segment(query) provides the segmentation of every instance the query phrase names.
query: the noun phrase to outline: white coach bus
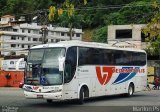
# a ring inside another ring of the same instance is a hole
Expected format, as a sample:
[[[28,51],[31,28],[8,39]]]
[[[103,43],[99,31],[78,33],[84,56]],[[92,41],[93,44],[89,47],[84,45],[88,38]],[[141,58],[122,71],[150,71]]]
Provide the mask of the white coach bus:
[[[30,49],[27,60],[25,72],[25,79],[23,88],[24,92],[26,98],[42,98],[47,100],[47,102],[51,102],[54,100],[64,100],[77,99],[79,103],[83,103],[85,98],[109,95],[120,94],[125,94],[128,96],[132,96],[134,92],[145,90],[147,82],[147,59],[146,52],[142,50],[136,50],[112,47],[106,44],[94,43],[90,42],[72,41],[65,41],[57,43],[51,44],[47,44],[35,46]]]

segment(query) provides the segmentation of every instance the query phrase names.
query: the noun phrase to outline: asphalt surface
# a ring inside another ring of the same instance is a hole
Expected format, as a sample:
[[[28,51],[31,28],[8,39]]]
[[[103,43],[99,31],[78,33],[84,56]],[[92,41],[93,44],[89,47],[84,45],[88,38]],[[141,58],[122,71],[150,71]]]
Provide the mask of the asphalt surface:
[[[45,101],[47,100],[39,99],[26,99],[23,94],[23,90],[22,89],[12,88],[0,88],[0,112],[160,112],[160,90],[158,90],[144,91],[135,93],[133,97],[126,97],[119,95],[109,96],[94,98],[89,99],[84,102],[86,103],[82,105],[78,105],[75,101],[71,101],[55,102],[49,104]]]

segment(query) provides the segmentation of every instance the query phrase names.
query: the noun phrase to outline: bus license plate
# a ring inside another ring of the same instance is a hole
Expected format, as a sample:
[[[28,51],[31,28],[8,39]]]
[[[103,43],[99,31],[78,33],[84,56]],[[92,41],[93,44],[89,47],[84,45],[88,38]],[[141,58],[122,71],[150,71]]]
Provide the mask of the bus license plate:
[[[43,95],[37,95],[37,98],[43,98]]]

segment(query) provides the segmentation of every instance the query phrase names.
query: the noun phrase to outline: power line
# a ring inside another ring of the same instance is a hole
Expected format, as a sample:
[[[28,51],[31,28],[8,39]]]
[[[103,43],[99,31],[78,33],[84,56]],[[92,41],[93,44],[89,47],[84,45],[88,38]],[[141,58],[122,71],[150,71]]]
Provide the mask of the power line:
[[[104,10],[113,9],[128,8],[142,7],[147,6],[151,6],[152,8],[152,2],[145,2],[145,4],[126,4],[114,5],[100,6],[88,7],[84,7],[76,8],[74,9],[78,11],[85,10]],[[44,12],[48,12],[50,10],[48,9],[44,9],[40,10],[36,10],[32,12],[28,13],[18,14],[14,14],[14,16],[27,15],[31,15],[40,13]],[[64,8],[63,10],[66,11],[68,10]],[[159,1],[157,5],[160,5],[160,3]]]

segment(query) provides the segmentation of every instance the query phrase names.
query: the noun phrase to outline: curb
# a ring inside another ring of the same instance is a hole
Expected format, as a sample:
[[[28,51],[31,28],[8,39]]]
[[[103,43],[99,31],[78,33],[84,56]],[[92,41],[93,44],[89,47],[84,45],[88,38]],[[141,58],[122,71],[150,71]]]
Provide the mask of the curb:
[[[22,88],[14,87],[0,87],[0,91],[1,89],[8,90],[18,90]]]

